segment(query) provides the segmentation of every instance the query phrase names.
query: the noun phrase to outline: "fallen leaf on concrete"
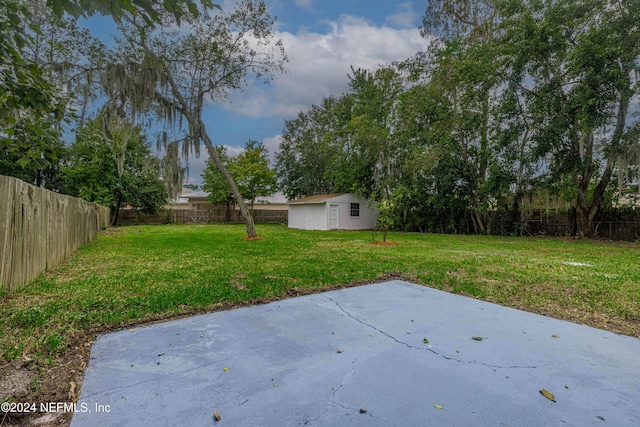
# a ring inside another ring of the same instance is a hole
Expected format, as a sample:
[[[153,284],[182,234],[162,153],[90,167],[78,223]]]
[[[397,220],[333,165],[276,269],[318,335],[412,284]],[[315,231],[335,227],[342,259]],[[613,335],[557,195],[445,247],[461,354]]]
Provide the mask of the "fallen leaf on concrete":
[[[223,371],[227,372],[228,370],[229,372],[230,368],[226,367],[222,369],[224,370]]]
[[[434,404],[434,407],[437,409],[443,409],[443,406],[442,406],[438,404]]]
[[[221,416],[219,412],[218,411],[214,411],[214,417],[216,421],[220,421],[221,420]]]
[[[553,334],[552,337],[555,338],[559,338],[558,334]]]
[[[424,344],[429,344],[429,340],[426,338],[423,339]]]
[[[554,395],[545,389],[541,389],[540,392],[543,396],[550,400],[554,402],[556,402],[555,397]]]
[[[483,338],[482,337],[474,336],[470,339],[478,341],[483,341]]]
[[[340,349],[335,352],[337,353],[343,353],[343,350]]]
[[[366,413],[367,411],[366,409],[362,408],[360,408],[359,411],[361,413]]]

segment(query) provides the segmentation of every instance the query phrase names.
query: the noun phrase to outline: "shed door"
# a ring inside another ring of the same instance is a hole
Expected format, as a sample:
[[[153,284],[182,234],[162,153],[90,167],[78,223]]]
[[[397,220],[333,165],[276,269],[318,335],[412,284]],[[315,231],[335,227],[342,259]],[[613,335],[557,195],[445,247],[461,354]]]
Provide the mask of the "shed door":
[[[330,204],[329,207],[329,229],[338,229],[338,204]]]

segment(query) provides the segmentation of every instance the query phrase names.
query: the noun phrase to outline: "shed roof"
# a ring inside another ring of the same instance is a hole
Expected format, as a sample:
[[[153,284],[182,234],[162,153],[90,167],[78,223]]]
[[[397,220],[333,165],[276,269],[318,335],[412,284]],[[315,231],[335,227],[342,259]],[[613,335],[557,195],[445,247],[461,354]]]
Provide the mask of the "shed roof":
[[[330,194],[316,195],[307,197],[295,200],[289,201],[289,204],[310,204],[315,203],[320,204],[332,199],[349,193],[334,193]]]

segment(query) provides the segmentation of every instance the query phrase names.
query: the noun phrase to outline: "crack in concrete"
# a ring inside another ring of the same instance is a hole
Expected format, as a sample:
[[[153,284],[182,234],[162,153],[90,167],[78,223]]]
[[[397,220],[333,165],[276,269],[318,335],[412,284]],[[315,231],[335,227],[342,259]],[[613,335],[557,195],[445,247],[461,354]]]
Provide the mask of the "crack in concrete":
[[[341,389],[346,385],[349,379],[353,375],[356,370],[356,363],[364,351],[362,349],[350,363],[354,366],[342,378],[342,380],[337,388],[331,392],[331,396],[327,402],[327,405],[320,415],[304,422],[304,426],[318,420],[327,414],[332,406],[339,406],[339,407],[357,412],[360,412],[360,408],[356,408],[342,404],[343,403],[336,402],[336,396]],[[368,416],[388,423],[389,421],[374,415],[368,411],[363,413]],[[368,348],[374,347],[380,343],[376,343]]]
[[[336,393],[346,384],[348,378],[354,374],[356,368],[355,364],[358,359],[365,350],[361,350],[355,357],[351,362],[353,366],[351,370],[345,374],[340,384],[337,388],[333,390],[331,395],[323,412],[316,417],[306,421],[303,425],[306,425],[323,417],[329,410],[334,401]]]
[[[361,414],[365,416],[369,416],[371,418],[382,421],[389,424],[391,421],[374,415],[374,414],[370,412],[372,411],[366,410],[366,412],[362,412]],[[357,408],[345,405],[334,401],[332,404],[340,407],[347,410],[351,410],[360,414],[360,408]]]
[[[506,366],[494,365],[482,362],[464,360],[444,355],[431,348],[423,347],[418,347],[398,339],[392,335],[364,321],[353,315],[342,307],[339,302],[326,295],[321,295],[333,303],[345,314],[350,318],[363,325],[374,330],[380,334],[392,340],[401,345],[405,346],[410,349],[422,351],[427,351],[446,360],[458,362],[459,363],[480,365],[491,368],[494,372],[498,369],[536,369],[540,366],[519,366],[521,365]]]
[[[338,388],[334,390],[324,413],[326,413],[332,405],[338,406],[348,410],[351,410],[355,412],[360,413],[360,408],[351,407],[336,401],[336,396],[339,391],[346,385],[348,379],[355,373],[356,367],[356,363],[361,356],[365,352],[364,348],[356,355],[352,361],[353,368],[344,376],[343,380]],[[370,411],[363,412],[363,414],[375,419],[383,421],[388,423],[391,421],[373,415]],[[381,343],[377,343],[369,347],[369,349],[375,347]]]

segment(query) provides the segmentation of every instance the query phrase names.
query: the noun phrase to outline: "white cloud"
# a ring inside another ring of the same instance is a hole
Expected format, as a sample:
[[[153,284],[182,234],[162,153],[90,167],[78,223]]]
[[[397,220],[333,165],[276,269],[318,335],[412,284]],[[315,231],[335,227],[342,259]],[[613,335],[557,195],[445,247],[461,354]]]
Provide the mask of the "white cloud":
[[[282,135],[276,135],[274,136],[265,138],[262,142],[264,146],[268,151],[268,156],[271,167],[275,166],[275,160],[276,153],[280,152],[280,144],[282,140]]]
[[[278,76],[266,87],[261,85],[248,87],[231,95],[231,102],[226,108],[240,115],[255,118],[274,117],[291,118],[330,95],[338,96],[348,90],[348,76],[352,67],[372,70],[381,65],[408,58],[427,48],[430,41],[421,37],[417,28],[408,28],[398,29],[385,26],[379,27],[362,18],[344,15],[337,21],[326,22],[329,30],[326,34],[304,31],[294,34],[287,32],[278,32],[277,37],[282,39],[289,61],[287,65],[288,73]]]
[[[238,147],[226,145],[222,145],[226,148],[228,156],[231,157],[235,157],[239,155],[240,153],[244,152],[244,148],[242,147]]]
[[[301,111],[309,109],[311,105],[320,103],[324,97],[332,95],[338,96],[347,91],[351,67],[373,70],[381,65],[408,58],[428,48],[430,41],[421,37],[418,28],[398,28],[400,20],[394,26],[375,26],[365,19],[344,14],[338,21],[326,21],[328,32],[324,33],[301,30],[296,34],[288,32],[278,32],[276,37],[282,39],[289,60],[286,74],[277,76],[269,85],[252,85],[241,91],[231,93],[230,103],[222,106],[237,116],[250,118],[266,118],[280,121],[293,118]],[[189,158],[191,182],[200,183],[207,156],[205,150],[201,150],[201,158]],[[272,135],[261,140],[269,152],[269,158],[273,166],[282,135]],[[227,146],[230,155],[237,155],[243,148]],[[400,12],[410,10],[411,2],[400,4]],[[387,22],[392,23],[394,18],[389,17]],[[234,0],[225,0],[228,5]],[[306,4],[307,0],[296,0]]]
[[[197,158],[192,152],[187,161],[188,165],[188,177],[187,184],[202,184],[202,180],[201,176],[206,168],[206,164],[209,156],[203,145],[200,149],[200,154]],[[244,151],[244,147],[237,147],[226,145],[223,146],[227,149],[227,153],[231,158],[236,156]]]
[[[188,161],[188,184],[201,184],[202,182],[201,174],[202,174],[206,167],[206,163],[208,156],[205,150],[201,150],[201,154],[198,158],[194,155],[189,156]]]
[[[414,9],[411,1],[407,1],[398,5],[397,12],[387,17],[386,18],[387,23],[392,24],[398,26],[402,28],[415,28],[417,25],[417,21],[420,16]]]

